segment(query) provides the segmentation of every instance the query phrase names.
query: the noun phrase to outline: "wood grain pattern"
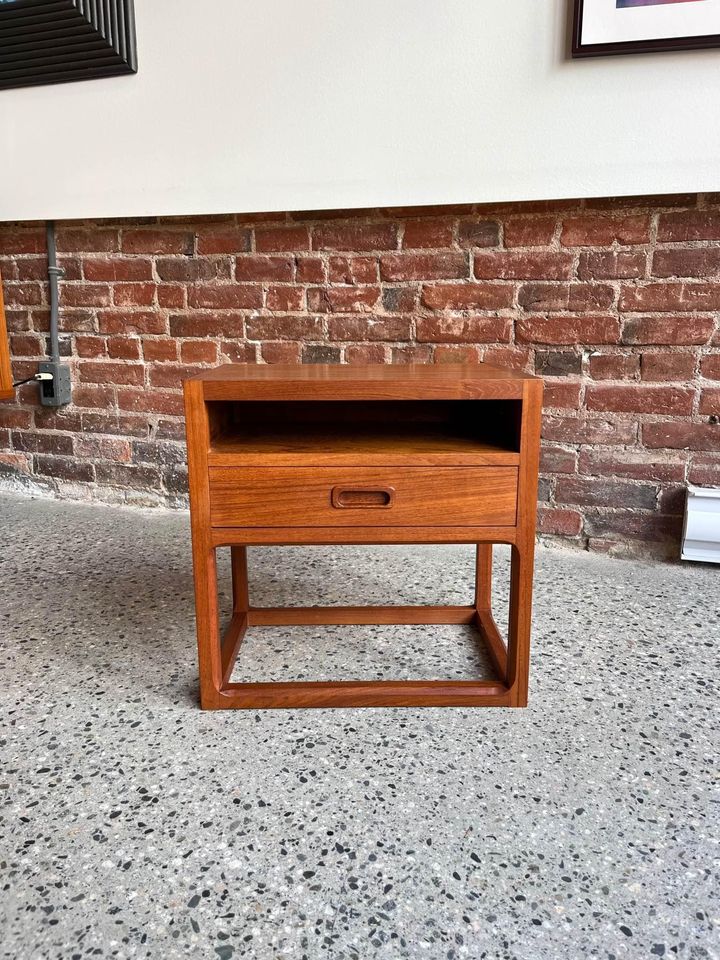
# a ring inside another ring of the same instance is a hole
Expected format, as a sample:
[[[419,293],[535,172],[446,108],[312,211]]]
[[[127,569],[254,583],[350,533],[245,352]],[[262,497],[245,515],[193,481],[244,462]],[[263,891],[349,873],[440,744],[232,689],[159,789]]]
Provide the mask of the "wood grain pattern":
[[[417,607],[401,606],[353,606],[349,607],[335,606],[324,607],[296,607],[274,608],[250,607],[248,614],[249,625],[366,625],[399,624],[470,624],[476,621],[476,609],[471,606],[421,606]]]
[[[218,527],[291,526],[372,526],[381,523],[387,526],[442,526],[446,524],[515,526],[517,499],[517,469],[509,467],[373,468],[209,468],[211,525]],[[340,508],[332,505],[332,490],[336,487],[360,490],[394,490],[389,507]]]
[[[298,368],[240,366],[216,370],[185,383],[201,706],[210,709],[390,706],[523,706],[527,701],[532,581],[542,385],[539,379],[482,366],[444,370],[432,367]],[[470,542],[477,544],[475,597],[472,606],[439,607],[256,608],[249,603],[246,547],[253,544],[292,543],[415,543]],[[232,684],[230,676],[247,627],[293,624],[474,623],[500,679],[457,681],[358,681]],[[491,612],[492,545],[495,541],[512,544],[508,644],[504,643]],[[220,640],[215,551],[222,545],[232,546],[233,613],[224,638]],[[368,409],[369,422],[348,404],[359,400],[424,401],[422,406]],[[486,401],[485,415],[474,407],[458,416],[448,400]],[[283,401],[286,409],[260,408],[258,402]],[[260,421],[254,435],[243,427],[254,418]],[[286,415],[288,430],[277,429]],[[349,401],[339,412],[337,400]]]
[[[510,706],[510,697],[507,688],[496,681],[405,681],[361,681],[229,683],[219,692],[217,707],[234,709],[254,709],[386,707]]]
[[[197,380],[203,383],[205,399],[209,401],[230,400],[351,400],[486,399],[521,399],[526,375],[484,364],[462,365],[384,365],[346,366],[329,364],[281,365],[234,364],[215,368],[198,375]]]
[[[13,398],[15,394],[13,386],[13,381],[10,357],[9,344],[5,315],[2,281],[2,277],[0,275],[0,400]]]

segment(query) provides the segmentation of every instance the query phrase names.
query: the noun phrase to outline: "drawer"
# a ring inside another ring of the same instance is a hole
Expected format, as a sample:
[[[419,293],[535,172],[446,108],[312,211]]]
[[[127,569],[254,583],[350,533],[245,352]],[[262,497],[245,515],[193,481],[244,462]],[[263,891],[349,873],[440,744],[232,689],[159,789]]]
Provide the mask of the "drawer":
[[[248,467],[216,468],[209,469],[211,524],[217,527],[289,527],[424,526],[514,526],[516,522],[518,471],[516,467],[400,467],[384,468],[332,467],[298,468]]]

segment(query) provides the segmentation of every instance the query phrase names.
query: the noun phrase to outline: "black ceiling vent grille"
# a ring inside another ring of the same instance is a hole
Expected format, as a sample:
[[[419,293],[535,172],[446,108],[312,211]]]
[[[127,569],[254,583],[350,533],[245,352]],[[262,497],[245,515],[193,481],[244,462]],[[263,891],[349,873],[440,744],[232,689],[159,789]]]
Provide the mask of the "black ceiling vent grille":
[[[4,88],[55,83],[135,73],[137,64],[133,0],[0,0],[0,89]]]

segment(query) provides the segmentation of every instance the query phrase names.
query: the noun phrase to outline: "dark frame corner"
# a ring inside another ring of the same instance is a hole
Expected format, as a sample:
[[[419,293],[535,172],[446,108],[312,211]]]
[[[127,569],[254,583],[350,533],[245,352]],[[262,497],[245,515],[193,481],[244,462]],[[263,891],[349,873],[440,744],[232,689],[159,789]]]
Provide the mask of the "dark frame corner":
[[[577,59],[601,56],[641,53],[647,53],[703,49],[720,47],[720,33],[701,36],[618,42],[614,43],[582,44],[581,39],[584,0],[573,0],[574,5],[572,35],[572,58]]]

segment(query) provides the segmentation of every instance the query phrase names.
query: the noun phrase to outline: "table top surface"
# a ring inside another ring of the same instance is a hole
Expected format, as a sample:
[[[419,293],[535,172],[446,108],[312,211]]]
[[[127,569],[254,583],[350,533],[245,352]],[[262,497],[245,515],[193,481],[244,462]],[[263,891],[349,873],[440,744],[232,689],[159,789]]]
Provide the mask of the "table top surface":
[[[512,381],[536,381],[541,379],[526,373],[485,363],[436,365],[424,364],[381,364],[359,365],[319,364],[249,364],[240,363],[223,365],[197,373],[190,380],[233,382],[316,383],[355,383],[359,381],[392,384],[404,383],[436,385],[445,382],[456,384],[463,382]]]

